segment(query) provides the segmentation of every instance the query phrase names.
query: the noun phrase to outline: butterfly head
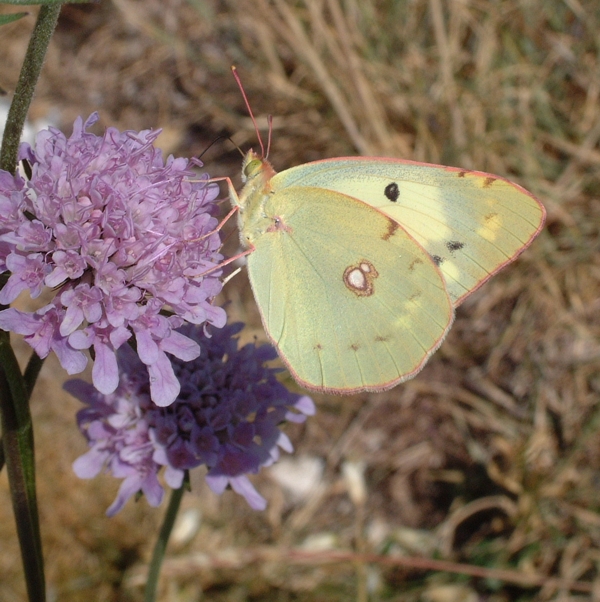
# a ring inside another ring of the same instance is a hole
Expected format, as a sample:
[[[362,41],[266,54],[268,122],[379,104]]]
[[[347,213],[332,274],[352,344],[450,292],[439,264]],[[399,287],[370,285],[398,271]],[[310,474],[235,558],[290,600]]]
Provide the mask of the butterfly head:
[[[243,183],[246,183],[254,178],[264,170],[265,160],[253,150],[251,150],[245,155],[242,166],[242,179]]]
[[[242,196],[246,197],[256,192],[265,193],[269,188],[269,181],[276,174],[268,160],[252,150],[250,150],[245,156],[243,161],[241,178],[244,185]]]

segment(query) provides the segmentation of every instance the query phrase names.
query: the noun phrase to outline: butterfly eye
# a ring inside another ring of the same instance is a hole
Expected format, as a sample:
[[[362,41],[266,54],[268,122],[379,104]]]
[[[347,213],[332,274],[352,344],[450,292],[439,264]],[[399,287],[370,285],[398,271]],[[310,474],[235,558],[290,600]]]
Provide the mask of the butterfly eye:
[[[262,164],[262,161],[258,159],[254,159],[249,162],[243,169],[243,175],[248,178],[254,175],[258,172]]]

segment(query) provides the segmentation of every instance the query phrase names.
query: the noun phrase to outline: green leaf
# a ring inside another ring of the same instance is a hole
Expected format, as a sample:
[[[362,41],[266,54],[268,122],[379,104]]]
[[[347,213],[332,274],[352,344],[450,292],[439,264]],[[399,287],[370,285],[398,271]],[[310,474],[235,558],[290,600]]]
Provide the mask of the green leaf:
[[[4,14],[0,15],[0,26],[8,23],[16,21],[23,17],[28,15],[30,13],[22,12],[18,12],[20,13]]]

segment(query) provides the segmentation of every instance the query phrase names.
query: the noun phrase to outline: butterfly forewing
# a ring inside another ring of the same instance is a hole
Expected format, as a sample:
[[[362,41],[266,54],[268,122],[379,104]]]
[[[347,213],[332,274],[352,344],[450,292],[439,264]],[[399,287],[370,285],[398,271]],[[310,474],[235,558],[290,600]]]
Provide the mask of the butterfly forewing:
[[[303,187],[317,187],[343,193],[379,209],[396,221],[419,242],[439,268],[444,278],[451,300],[456,305],[528,246],[543,226],[545,211],[540,202],[523,188],[502,178],[484,173],[390,159],[374,159],[358,157],[326,160],[302,165],[279,173],[270,180],[274,191]]]
[[[307,387],[330,392],[347,393],[365,390],[383,390],[411,377],[422,368],[427,359],[440,345],[453,320],[453,308],[440,271],[431,257],[402,227],[383,213],[349,196],[319,188],[287,187],[271,194],[264,207],[264,214],[274,225],[251,240],[255,248],[248,258],[249,277],[267,332],[296,379]]]

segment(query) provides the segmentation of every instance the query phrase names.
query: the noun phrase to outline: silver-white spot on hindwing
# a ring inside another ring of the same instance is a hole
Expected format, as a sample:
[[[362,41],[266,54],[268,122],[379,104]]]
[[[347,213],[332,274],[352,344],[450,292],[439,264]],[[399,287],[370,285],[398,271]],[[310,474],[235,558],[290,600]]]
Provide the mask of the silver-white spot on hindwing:
[[[373,282],[379,275],[373,264],[366,259],[362,259],[355,265],[351,265],[346,268],[343,275],[343,280],[346,288],[358,296],[371,296],[374,292]]]

